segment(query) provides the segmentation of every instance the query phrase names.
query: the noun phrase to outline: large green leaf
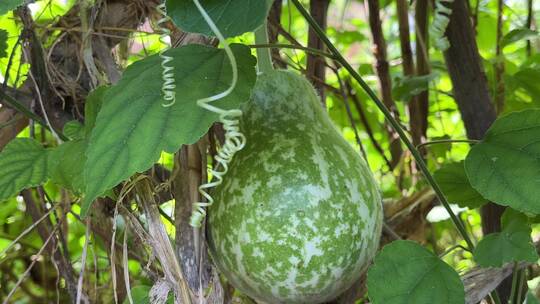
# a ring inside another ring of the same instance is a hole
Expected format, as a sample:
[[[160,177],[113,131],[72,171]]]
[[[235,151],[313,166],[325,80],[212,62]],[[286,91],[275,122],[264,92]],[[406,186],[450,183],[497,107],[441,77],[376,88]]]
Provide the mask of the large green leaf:
[[[503,38],[501,44],[502,47],[504,47],[515,42],[526,39],[530,39],[534,38],[538,36],[538,32],[531,30],[527,28],[521,28],[519,29],[515,29],[507,33]]]
[[[470,184],[465,172],[464,163],[463,161],[455,163],[450,163],[446,164],[434,173],[434,176],[437,181],[450,202],[458,204],[461,207],[475,208],[479,207],[487,202]]]
[[[26,138],[15,138],[0,152],[0,166],[1,170],[0,179],[0,201],[5,200],[15,195],[22,190],[31,187],[40,185],[47,180],[47,152],[40,143],[32,139]]]
[[[472,148],[465,161],[465,169],[471,185],[485,198],[498,204],[511,207],[522,212],[540,213],[540,109],[536,109],[513,113],[498,119],[488,131],[483,141]]]
[[[239,0],[201,0],[200,2],[225,37],[233,37],[256,29],[263,24],[269,9],[268,1],[264,0],[255,0],[251,1]],[[168,15],[172,18],[176,25],[184,31],[214,36],[212,31],[198,10],[193,1],[175,0],[166,0]]]
[[[15,9],[23,4],[24,4],[24,0],[2,0],[0,3],[0,15],[3,15],[8,12]]]
[[[396,241],[385,246],[376,257],[373,265],[368,272],[367,283],[369,297],[373,304],[430,304],[434,303],[441,304],[465,304],[465,293],[463,284],[455,270],[428,250],[412,241]]]
[[[2,29],[0,29],[0,58],[3,58],[7,56],[7,46],[8,48],[7,42],[8,36],[8,32]]]
[[[152,56],[131,65],[125,72],[121,81],[115,86],[108,89],[103,98],[104,102],[98,116],[90,138],[85,169],[86,190],[81,213],[85,215],[93,200],[135,173],[147,170],[158,160],[162,151],[173,153],[177,151],[181,145],[194,143],[206,132],[213,122],[218,121],[218,116],[196,105],[197,100],[223,91],[228,87],[232,76],[230,63],[223,50],[199,45],[189,45],[168,52],[174,59],[177,99],[173,106],[164,108],[161,93],[162,82],[160,60],[159,56]],[[248,99],[256,78],[255,67],[255,60],[248,47],[241,45],[232,45],[238,63],[239,79],[236,89],[228,96],[214,104],[227,109],[237,108]]]
[[[499,233],[493,233],[486,236],[480,241],[474,251],[474,258],[481,267],[500,267],[506,263],[510,262],[521,261],[535,262],[539,259],[532,241],[531,236],[531,229],[526,216],[509,208],[507,208],[502,217],[502,231]]]

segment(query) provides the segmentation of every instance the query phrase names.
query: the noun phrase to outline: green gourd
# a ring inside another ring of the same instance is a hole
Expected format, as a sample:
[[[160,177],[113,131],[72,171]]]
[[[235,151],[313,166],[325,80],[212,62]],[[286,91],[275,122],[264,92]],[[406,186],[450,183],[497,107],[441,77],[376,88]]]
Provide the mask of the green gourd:
[[[342,138],[319,103],[319,99],[310,83],[301,76],[285,71],[272,71],[259,76],[250,101],[245,105],[241,126],[247,140],[247,146],[236,155],[223,182],[213,193],[215,204],[209,209],[208,239],[211,256],[220,271],[236,288],[262,303],[320,303],[336,297],[352,285],[367,267],[378,247],[382,224],[382,208],[379,190],[365,160]]]

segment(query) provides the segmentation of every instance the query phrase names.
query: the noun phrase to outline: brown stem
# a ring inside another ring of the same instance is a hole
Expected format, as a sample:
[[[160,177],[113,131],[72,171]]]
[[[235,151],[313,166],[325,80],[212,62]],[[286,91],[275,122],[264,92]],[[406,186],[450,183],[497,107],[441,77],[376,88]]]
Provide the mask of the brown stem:
[[[418,0],[416,4],[415,16],[417,48],[416,55],[416,75],[422,76],[430,74],[429,52],[428,53],[429,45],[428,18],[429,0]],[[411,114],[411,128],[413,144],[417,145],[422,143],[425,140],[427,131],[427,123],[429,103],[429,92],[427,89],[416,96],[416,97],[409,106],[409,110]]]
[[[268,17],[268,25],[269,43],[274,44],[278,42],[279,31],[279,27],[281,19],[282,7],[282,0],[275,0],[270,10]],[[272,48],[271,50],[272,58],[279,58],[281,57],[279,48]],[[277,60],[274,60],[274,66],[277,68],[286,68],[286,65]]]
[[[447,36],[451,46],[445,53],[445,59],[452,82],[454,95],[466,129],[468,139],[482,139],[484,135],[496,118],[496,113],[490,97],[487,80],[482,65],[466,4],[464,0],[455,0],[451,6],[453,11],[447,31]],[[500,219],[505,207],[489,203],[481,208],[482,226],[484,234],[500,231]],[[510,288],[503,288],[498,290],[502,300],[508,299]]]
[[[366,132],[370,140],[376,151],[380,154],[390,171],[392,166],[390,161],[385,154],[383,148],[378,142],[374,135],[374,133],[369,123],[365,112],[358,97],[354,91],[349,80],[345,81],[345,86],[347,90],[348,95],[355,106],[360,118],[360,120],[364,126]]]
[[[387,60],[386,43],[383,33],[382,27],[382,23],[379,12],[379,0],[368,0],[366,7],[369,17],[369,21],[373,42],[373,51],[376,61],[376,71],[378,76],[380,89],[383,102],[390,111],[391,111],[395,118],[399,120],[399,112],[395,103],[392,97],[392,83],[389,71],[389,64]],[[397,134],[390,126],[386,125],[386,129],[389,136],[390,152],[392,157],[391,160],[391,170],[400,162],[403,151]]]
[[[526,25],[527,28],[532,30],[533,28],[533,19],[534,13],[533,4],[533,0],[527,0],[527,9],[528,11]],[[527,55],[530,56],[531,56],[532,52],[531,44],[531,40],[527,40]]]
[[[58,246],[58,241],[56,237],[54,237],[48,246],[47,250],[58,267],[60,274],[65,279],[67,290],[72,300],[76,299],[77,295],[77,277],[70,261],[64,256],[60,250],[55,250]],[[32,217],[33,221],[37,221],[42,217],[44,213],[34,198],[31,190],[23,190],[22,194],[28,214]],[[36,228],[39,235],[42,240],[45,241],[49,238],[53,230],[53,224],[49,219],[45,219]],[[88,303],[88,298],[86,294],[82,297],[86,300],[82,303]]]
[[[324,82],[326,78],[325,76],[326,71],[324,58],[313,54],[307,54],[307,77],[310,78],[316,77]],[[327,16],[330,0],[310,0],[310,13],[323,30],[325,30],[327,26]],[[324,51],[324,45],[317,35],[315,31],[310,27],[308,35],[308,47],[314,49]],[[314,83],[315,88],[321,99],[323,106],[325,106],[325,91],[324,86],[320,85],[320,83]]]
[[[183,146],[177,155],[175,163],[177,174],[174,180],[174,196],[176,200],[175,209],[175,227],[177,232],[175,241],[176,247],[176,253],[181,265],[184,276],[189,286],[195,294],[198,293],[200,278],[203,284],[203,288],[206,288],[210,279],[211,266],[209,268],[206,252],[205,242],[201,241],[198,245],[201,250],[198,257],[197,255],[193,229],[190,225],[190,218],[193,204],[200,200],[198,188],[203,180],[203,174],[206,168],[206,163],[201,156],[206,154],[206,148],[202,152],[199,148],[199,144]],[[199,275],[199,256],[203,254],[203,259],[202,263],[204,266],[201,279]],[[205,234],[201,233],[203,241]],[[206,145],[201,142],[201,147]]]

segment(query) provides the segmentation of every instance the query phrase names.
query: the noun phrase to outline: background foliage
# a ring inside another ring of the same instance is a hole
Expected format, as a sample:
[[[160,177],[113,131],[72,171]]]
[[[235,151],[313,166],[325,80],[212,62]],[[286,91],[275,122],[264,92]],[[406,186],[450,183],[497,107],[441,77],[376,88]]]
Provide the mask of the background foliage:
[[[224,89],[230,78],[228,63],[216,40],[183,32],[211,33],[188,2],[168,0],[167,7],[174,23],[165,25],[173,30],[170,54],[175,60],[178,101],[171,109],[159,104],[161,82],[158,52],[166,46],[159,38],[157,1],[90,1],[40,0],[16,9],[23,1],[0,2],[0,151],[0,299],[6,298],[21,277],[25,279],[10,300],[15,303],[68,302],[86,254],[84,289],[90,302],[113,303],[116,289],[120,301],[126,299],[126,287],[120,278],[127,263],[135,303],[149,303],[145,297],[163,270],[158,263],[148,264],[149,250],[136,237],[124,235],[135,222],[148,229],[149,221],[131,189],[142,176],[149,176],[160,201],[160,220],[180,251],[176,253],[182,264],[190,260],[182,251],[182,210],[178,203],[183,192],[175,190],[190,182],[186,160],[204,149],[202,173],[219,143],[220,130],[216,117],[197,107],[193,101]],[[203,1],[215,8],[211,14],[225,33],[239,59],[240,80],[235,92],[222,103],[232,108],[247,100],[255,80],[255,43],[251,31],[261,25],[270,8],[269,26],[275,66],[303,72],[326,97],[321,102],[342,134],[357,151],[364,154],[381,187],[385,203],[386,227],[381,245],[391,243],[382,250],[368,274],[367,283],[359,284],[352,302],[397,303],[461,303],[472,296],[467,284],[487,281],[475,275],[476,266],[506,269],[529,303],[537,303],[536,296],[540,295],[537,260],[540,164],[540,83],[540,47],[536,28],[538,3],[519,1],[472,0],[468,5],[481,65],[498,119],[482,138],[470,138],[443,51],[433,46],[437,36],[421,42],[418,0],[406,5],[414,74],[407,73],[398,4],[394,1],[331,0],[327,12],[326,34],[352,66],[378,94],[390,96],[386,101],[417,146],[426,162],[477,247],[468,248],[407,151],[395,154],[396,139],[381,113],[366,93],[320,44],[312,44],[307,23],[290,1],[283,1],[279,11],[259,1],[227,1]],[[486,218],[480,208],[490,202],[509,207],[502,215],[499,231],[485,231]],[[427,101],[424,135],[416,139],[415,132],[422,129],[410,108],[422,99]],[[7,246],[52,207],[47,227],[32,230],[12,248]],[[61,231],[44,254],[37,254],[52,229]],[[223,282],[229,298],[249,304],[249,299],[232,290]],[[15,110],[8,97],[21,102],[31,115]],[[432,4],[426,0],[428,24],[434,21]],[[311,70],[317,64],[326,70],[322,78]],[[399,283],[388,289],[385,280],[390,275]],[[125,197],[128,202],[118,211],[114,202]],[[120,258],[124,246],[130,255],[126,264]],[[389,85],[380,69],[386,62]],[[373,6],[381,20],[372,24]],[[116,270],[118,285],[113,288],[112,269]],[[300,1],[307,6],[316,7],[317,1]],[[381,55],[380,37],[384,38],[385,54]],[[88,209],[94,216],[92,220],[83,219]],[[412,294],[406,302],[399,296],[405,293]],[[32,262],[36,264],[28,274],[24,272]],[[73,283],[65,279],[65,273],[72,274]],[[124,211],[114,226],[111,220]],[[205,45],[185,46],[189,41]],[[127,213],[138,219],[133,223]]]

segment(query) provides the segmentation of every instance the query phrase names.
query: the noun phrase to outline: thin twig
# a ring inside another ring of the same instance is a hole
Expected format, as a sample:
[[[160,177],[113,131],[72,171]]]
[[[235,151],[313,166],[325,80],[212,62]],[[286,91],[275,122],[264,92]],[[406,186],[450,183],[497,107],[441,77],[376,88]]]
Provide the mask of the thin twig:
[[[90,236],[91,225],[90,218],[87,218],[86,222],[86,226],[85,241],[82,252],[81,261],[81,268],[78,280],[77,289],[77,293],[76,304],[80,304],[82,298],[83,286],[85,269],[88,250],[88,247]]]
[[[22,284],[24,280],[29,274],[31,270],[35,264],[39,259],[43,252],[47,247],[49,243],[55,236],[55,232],[59,229],[60,225],[60,223],[58,223],[53,230],[40,249],[35,255],[35,256],[32,260],[32,261],[25,271],[20,277],[16,284],[15,285],[11,290],[5,299],[4,298],[3,304],[9,304],[11,298],[20,285]]]
[[[122,258],[124,271],[123,276],[125,281],[125,285],[127,293],[127,296],[130,304],[134,303],[131,293],[130,281],[129,276],[128,254],[127,243],[128,230],[126,226],[126,229],[124,230],[123,247],[123,256]]]
[[[25,236],[29,233],[35,228],[45,219],[56,209],[58,205],[54,206],[47,212],[38,220],[36,221],[26,229],[9,244],[5,249],[0,252],[0,256],[4,255],[4,254],[16,244]]]
[[[35,95],[36,95],[42,112],[46,123],[53,136],[57,141],[59,144],[63,141],[59,135],[58,135],[54,129],[51,124],[47,113],[45,109],[44,104],[41,93],[41,91],[35,78],[31,70],[29,68],[28,73],[29,77],[31,80],[34,86],[35,91]],[[27,61],[29,61],[29,57],[24,48],[22,48],[23,52],[24,55]]]

